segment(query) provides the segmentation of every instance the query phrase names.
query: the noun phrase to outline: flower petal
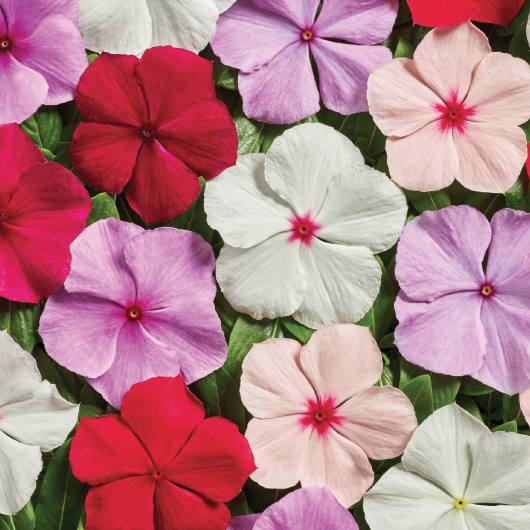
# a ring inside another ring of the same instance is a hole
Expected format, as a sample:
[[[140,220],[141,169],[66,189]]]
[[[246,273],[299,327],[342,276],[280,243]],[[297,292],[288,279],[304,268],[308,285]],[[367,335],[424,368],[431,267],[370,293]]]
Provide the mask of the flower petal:
[[[330,183],[326,198],[315,220],[322,227],[318,232],[318,237],[329,242],[367,247],[375,253],[387,250],[395,244],[404,226],[408,210],[406,198],[403,192],[383,174],[366,166],[353,166],[340,171]]]
[[[417,427],[417,422],[414,408],[406,396],[399,390],[390,386],[369,388],[349,399],[337,409],[337,415],[342,419],[334,428],[340,434],[361,448],[370,459],[381,460],[395,458],[403,453],[413,433]]]
[[[133,386],[124,397],[122,404],[122,418],[146,447],[156,465],[161,469],[171,462],[185,444],[193,431],[204,419],[204,409],[201,402],[190,392],[180,377],[172,378],[165,378],[157,377]]]
[[[384,46],[359,46],[329,41],[318,38],[311,42],[310,48],[317,65],[319,74],[320,93],[325,106],[330,109],[341,114],[346,115],[368,111],[367,88],[368,79],[371,72],[392,60],[392,52]]]
[[[302,303],[292,316],[306,326],[315,329],[326,325],[342,323],[353,323],[361,319],[372,306],[381,286],[381,269],[370,250],[365,247],[361,247],[332,244],[314,238],[310,247],[301,245],[301,266],[306,276],[307,286],[305,296]]]
[[[306,288],[305,276],[300,263],[300,242],[288,242],[289,234],[282,232],[249,249],[237,249],[225,244],[217,261],[216,277],[221,289],[231,306],[238,311],[249,314],[257,320],[264,318],[275,318],[292,314],[301,304]]]
[[[331,326],[327,326],[316,331],[306,345],[302,347],[299,361],[303,370],[320,399],[332,396],[336,405],[343,403],[350,398],[375,384],[381,376],[383,365],[380,351],[368,328],[351,324],[340,324]]]
[[[73,473],[77,479],[93,486],[101,484],[110,483],[135,475],[149,475],[154,471],[154,467],[145,448],[128,426],[118,415],[107,415],[95,418],[82,417],[76,431],[70,451],[70,461]]]
[[[289,20],[270,11],[260,8],[251,0],[239,0],[219,18],[216,32],[211,41],[212,49],[220,58],[223,63],[239,69],[245,72],[250,73],[268,64],[271,60],[288,46],[301,39],[301,29]]]
[[[114,0],[111,4],[106,0],[79,0],[80,11],[79,20],[79,27],[87,48],[98,53],[105,51],[115,54],[128,54],[135,55],[140,53],[149,47],[152,37],[152,21],[145,0]]]
[[[24,444],[39,446],[42,451],[50,451],[60,446],[74,427],[78,419],[79,406],[70,403],[61,397],[56,388],[47,381],[43,381],[33,396],[23,401],[16,402],[0,407],[0,429],[6,434]]]
[[[313,25],[320,2],[317,0],[294,1],[290,0],[252,0],[255,4],[263,9],[276,13],[290,20],[301,29],[304,29]]]
[[[308,123],[290,129],[276,139],[267,154],[265,165],[265,179],[272,189],[282,197],[295,211],[301,217],[311,214],[316,217],[325,201],[328,189],[335,175],[347,167],[364,165],[364,158],[358,148],[346,137],[331,127],[320,124]]]
[[[475,446],[482,435],[491,433],[485,425],[457,405],[448,405],[436,411],[424,421],[414,434],[406,449],[402,459],[402,463],[407,471],[418,474],[423,478],[437,485],[453,498],[452,505],[454,507],[454,499],[463,498],[473,464],[471,457],[471,449]]]
[[[432,302],[416,302],[408,298],[401,290],[394,306],[399,324],[395,331],[395,343],[403,356],[410,362],[433,372],[456,376],[460,376],[473,374],[483,366],[487,352],[486,334],[482,316],[483,306],[483,298],[480,292],[457,292],[445,295]]]
[[[253,530],[256,521],[260,518],[261,514],[249,514],[251,515],[239,516],[233,517],[230,522],[230,524],[227,530]]]
[[[525,418],[528,424],[529,422],[530,424],[530,388],[521,393],[519,397],[521,409]]]
[[[496,530],[526,530],[528,526],[528,520],[530,520],[530,505],[518,506],[502,506],[504,505],[492,506],[476,505],[472,504],[467,506],[465,512],[466,530],[482,530],[485,528],[493,528]]]
[[[240,72],[238,80],[239,89],[243,99],[243,111],[246,116],[266,123],[279,124],[289,124],[306,118],[318,112],[320,108],[320,96],[311,66],[309,47],[303,40],[299,40],[278,53],[267,65],[256,71],[249,73]]]
[[[235,166],[227,169],[217,178],[207,184],[205,194],[204,205],[207,216],[208,224],[221,233],[224,241],[232,246],[240,248],[250,248],[281,232],[286,232],[292,228],[289,219],[294,216],[292,209],[270,188],[265,179],[264,172],[265,154],[255,153],[239,157]],[[238,222],[233,221],[238,218]]]
[[[0,431],[0,475],[2,479],[0,483],[0,514],[13,515],[23,508],[29,501],[36,488],[37,479],[42,468],[42,460],[40,447],[22,444],[5,435]]]
[[[302,371],[300,365],[300,344],[293,339],[277,338],[254,345],[243,361],[240,392],[243,403],[247,409],[253,416],[261,419],[278,417],[307,412],[307,402],[317,400],[317,396],[310,383]]]
[[[443,100],[430,88],[426,85],[418,72],[414,61],[406,58],[396,58],[370,74],[368,81],[368,89],[367,96],[370,112],[376,124],[386,136],[407,136],[421,129],[426,125],[440,118],[440,113],[436,107],[443,104]]]
[[[248,477],[256,468],[251,450],[246,439],[239,431],[236,425],[223,418],[214,417],[207,419],[197,426],[186,444],[174,460],[164,469],[163,476],[168,480],[215,502],[227,502],[236,497],[241,490]]]

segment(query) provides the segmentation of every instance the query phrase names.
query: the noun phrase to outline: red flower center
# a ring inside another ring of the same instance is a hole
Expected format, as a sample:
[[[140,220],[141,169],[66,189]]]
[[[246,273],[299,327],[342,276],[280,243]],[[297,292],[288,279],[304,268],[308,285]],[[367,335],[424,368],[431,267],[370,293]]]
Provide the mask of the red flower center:
[[[143,316],[143,311],[141,307],[135,304],[128,307],[126,311],[126,317],[127,317],[129,321],[140,321]]]
[[[312,41],[314,38],[314,33],[311,29],[307,29],[302,32],[302,39],[307,42]]]
[[[141,129],[140,134],[145,140],[150,140],[154,138],[155,138],[156,134],[156,129],[155,129],[151,127],[145,127]]]
[[[5,217],[3,212],[0,212],[0,227],[4,224],[5,218]]]
[[[494,293],[494,291],[493,286],[492,286],[488,284],[484,284],[481,289],[481,293],[484,298],[487,298],[493,295]]]
[[[11,42],[9,38],[8,37],[4,37],[0,39],[0,50],[3,51],[10,49],[11,45]]]
[[[332,398],[328,398],[322,401],[316,401],[310,400],[307,404],[307,411],[300,421],[304,427],[310,427],[315,428],[320,436],[324,436],[334,425],[340,425],[342,419],[337,415],[336,408],[336,400]]]
[[[436,104],[436,109],[441,113],[440,120],[440,126],[442,131],[453,130],[455,129],[459,132],[463,132],[469,117],[473,116],[475,113],[474,107],[466,107],[463,101],[459,102],[457,99],[457,94],[456,92],[451,95],[450,100],[446,101],[444,105],[440,104]]]
[[[297,217],[290,219],[291,225],[291,235],[288,241],[294,241],[299,240],[309,246],[315,235],[322,227],[313,221],[310,212],[303,217]]]

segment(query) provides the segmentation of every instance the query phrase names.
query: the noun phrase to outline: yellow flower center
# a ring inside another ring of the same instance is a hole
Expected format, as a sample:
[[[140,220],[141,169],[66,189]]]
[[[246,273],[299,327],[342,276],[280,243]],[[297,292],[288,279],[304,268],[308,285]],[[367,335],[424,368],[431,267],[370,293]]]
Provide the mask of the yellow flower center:
[[[467,504],[467,502],[463,498],[457,499],[456,499],[454,507],[459,510],[463,510],[466,508]]]

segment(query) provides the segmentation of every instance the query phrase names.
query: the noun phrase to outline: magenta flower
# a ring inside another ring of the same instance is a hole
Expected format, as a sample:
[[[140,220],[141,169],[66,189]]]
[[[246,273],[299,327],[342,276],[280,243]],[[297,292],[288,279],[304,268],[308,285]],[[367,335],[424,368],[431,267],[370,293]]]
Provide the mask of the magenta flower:
[[[0,102],[0,124],[19,123],[31,116],[41,104],[56,105],[73,99],[75,88],[82,73],[88,65],[83,41],[78,28],[78,0],[0,0],[0,84],[2,88]]]
[[[68,369],[87,377],[88,382],[118,409],[123,396],[133,384],[158,376],[182,376],[187,384],[207,375],[225,363],[227,347],[213,301],[217,290],[212,273],[216,261],[211,248],[198,234],[168,227],[145,232],[141,227],[111,218],[91,225],[71,244],[72,266],[64,287],[48,300],[40,324],[40,333],[50,356]]]
[[[401,289],[395,306],[399,324],[395,332],[395,341],[402,355],[410,362],[431,371],[456,376],[468,375],[504,393],[515,394],[530,387],[530,252],[530,213],[505,209],[496,213],[490,224],[483,214],[468,206],[455,206],[436,211],[425,212],[407,224],[401,236],[397,251],[396,273]],[[482,264],[487,251],[488,255],[485,273]]]
[[[310,529],[317,530],[358,530],[358,525],[348,510],[339,504],[331,492],[324,488],[318,487],[308,487],[299,489],[287,495],[279,501],[266,509],[262,514],[257,514],[235,517],[231,520],[228,530],[306,530]]]
[[[368,110],[367,95],[367,82],[370,72],[390,61],[392,57],[391,50],[382,46],[371,46],[385,40],[391,32],[398,11],[398,0],[365,0],[361,2],[346,0],[324,0],[321,13],[316,17],[321,0],[240,0],[220,17],[217,31],[211,41],[212,48],[224,63],[239,69],[239,89],[243,99],[243,110],[247,116],[269,123],[293,123],[316,113],[320,108],[320,95],[325,106],[334,111],[348,115]],[[311,56],[315,59],[319,74],[320,94],[312,71]]]

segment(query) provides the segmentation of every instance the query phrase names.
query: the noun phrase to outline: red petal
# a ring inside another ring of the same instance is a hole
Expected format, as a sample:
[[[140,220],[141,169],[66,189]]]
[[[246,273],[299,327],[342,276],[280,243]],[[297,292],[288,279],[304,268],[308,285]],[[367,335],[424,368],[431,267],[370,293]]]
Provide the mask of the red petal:
[[[155,492],[155,521],[157,530],[224,530],[228,527],[230,519],[230,512],[224,504],[209,501],[176,486],[165,480],[160,480],[157,484]]]
[[[93,62],[82,75],[77,88],[75,98],[79,111],[90,120],[99,122],[140,127],[147,122],[148,114],[144,95],[137,79],[136,72],[139,62],[137,57],[130,55],[116,55],[104,53]]]
[[[139,82],[143,86],[148,102],[151,125],[157,129],[172,121],[184,110],[199,100],[215,98],[215,88],[212,76],[212,62],[204,59],[189,51],[170,47],[156,47],[148,50],[144,53],[137,71]]]
[[[2,162],[2,169],[0,179],[0,212],[9,201],[12,193],[16,187],[21,174],[32,165],[47,161],[42,153],[22,130],[16,124],[0,125],[0,158]]]
[[[70,461],[74,475],[81,481],[93,485],[103,484],[134,475],[151,475],[155,470],[148,454],[145,449],[126,423],[117,415],[108,415],[96,418],[81,418],[80,422],[73,440],[70,452]]]
[[[132,177],[133,172],[143,141],[139,136],[137,130],[129,127],[103,124],[92,122],[81,122],[75,131],[70,150],[70,155],[74,166],[85,183],[92,188],[110,193],[121,193],[127,183]]]
[[[201,402],[188,390],[181,377],[172,378],[158,377],[133,385],[123,398],[121,411],[123,419],[127,422],[131,429],[145,445],[158,469],[163,469],[172,461],[187,441],[195,428],[204,418],[204,410]]]
[[[6,284],[1,295],[9,299],[24,302],[37,302],[55,292],[62,286],[69,272],[71,259],[70,245],[85,227],[88,215],[92,207],[89,195],[76,177],[70,172],[55,163],[43,163],[32,166],[22,174],[17,187],[4,211],[4,221],[0,229],[0,260],[5,273]]]
[[[192,171],[182,162],[164,149],[158,141],[152,140],[144,143],[137,160],[132,179],[126,190],[126,195],[130,205],[142,218],[148,224],[167,221],[186,211],[197,198],[201,188],[196,174]]]
[[[87,516],[86,530],[155,530],[153,517],[155,482],[153,478],[143,477],[130,477],[92,488],[87,497],[85,505]]]
[[[235,165],[237,157],[238,139],[237,132],[233,121],[225,105],[218,100],[205,100],[195,104],[181,113],[175,121],[157,133],[157,137],[163,146],[173,155],[181,160],[197,174],[207,179],[213,178],[227,168]]]
[[[207,419],[196,428],[188,442],[177,456],[163,472],[163,476],[178,485],[205,496],[209,499],[220,502],[226,502],[234,498],[240,491],[249,476],[256,468],[251,450],[247,440],[238,430],[236,426],[227,420],[215,417]]]

